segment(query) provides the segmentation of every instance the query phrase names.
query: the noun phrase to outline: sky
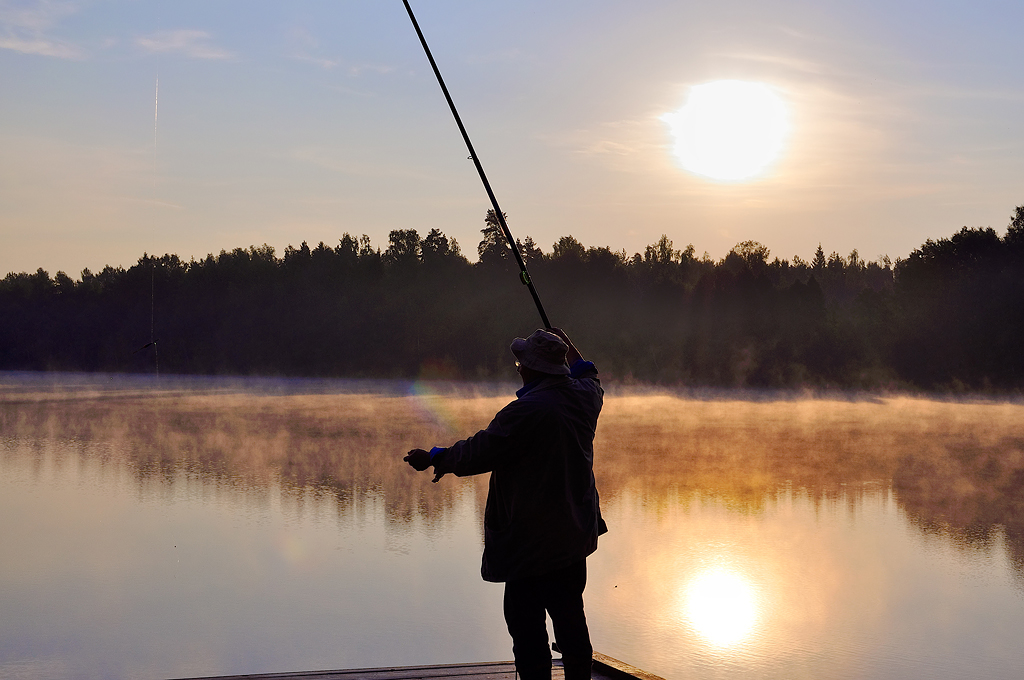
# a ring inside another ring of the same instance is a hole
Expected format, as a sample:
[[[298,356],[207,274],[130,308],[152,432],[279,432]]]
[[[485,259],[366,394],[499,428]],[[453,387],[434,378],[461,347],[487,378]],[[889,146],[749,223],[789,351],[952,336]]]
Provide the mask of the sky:
[[[559,0],[410,0],[514,235],[531,237],[547,252],[560,236],[572,235],[584,244],[640,253],[663,235],[719,260],[740,241],[759,240],[777,257],[810,259],[819,243],[827,253],[904,257],[928,239],[947,237],[963,226],[1005,229],[1015,206],[1024,204],[1024,6],[1019,0]],[[173,0],[0,0],[0,273],[43,270],[79,277],[81,269],[132,265],[145,253],[175,253],[186,260],[250,245],[337,244],[342,234],[365,235],[384,248],[393,229],[442,230],[473,260],[489,202],[400,0]],[[779,157],[759,176],[743,181],[717,181],[686,171],[672,153],[673,140],[663,116],[685,105],[692,88],[722,79],[763,83],[779,95],[788,113],[789,131]]]

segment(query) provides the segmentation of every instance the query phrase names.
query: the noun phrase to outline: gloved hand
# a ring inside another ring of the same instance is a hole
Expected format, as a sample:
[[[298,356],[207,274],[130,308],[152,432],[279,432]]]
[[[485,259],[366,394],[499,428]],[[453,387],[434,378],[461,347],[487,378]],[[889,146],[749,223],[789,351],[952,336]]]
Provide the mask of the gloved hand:
[[[402,459],[410,464],[409,465],[417,471],[425,471],[430,465],[430,453],[422,449],[413,449]]]
[[[421,449],[412,449],[403,459],[412,467],[418,471],[424,471],[431,466],[431,453]],[[437,471],[435,475],[432,482],[438,482],[446,473]]]

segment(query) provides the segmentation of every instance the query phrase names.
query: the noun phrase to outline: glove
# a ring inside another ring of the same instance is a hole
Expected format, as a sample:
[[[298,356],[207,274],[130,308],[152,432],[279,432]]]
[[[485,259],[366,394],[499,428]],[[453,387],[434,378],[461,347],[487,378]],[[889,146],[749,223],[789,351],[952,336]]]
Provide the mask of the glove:
[[[417,471],[425,471],[430,465],[430,453],[422,449],[413,449],[402,459],[410,464],[409,465]]]

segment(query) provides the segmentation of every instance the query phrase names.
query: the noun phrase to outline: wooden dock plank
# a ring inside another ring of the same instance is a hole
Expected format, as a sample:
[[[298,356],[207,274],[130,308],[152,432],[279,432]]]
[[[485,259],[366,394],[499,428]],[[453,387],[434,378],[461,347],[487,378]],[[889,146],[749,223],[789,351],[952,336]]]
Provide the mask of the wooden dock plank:
[[[434,680],[442,678],[454,678],[460,680],[515,680],[515,668],[513,662],[490,662],[484,663],[418,666],[352,669],[223,676],[212,676],[189,680]]]
[[[444,679],[467,680],[517,680],[514,663],[508,661],[458,664],[372,668],[236,675],[228,676],[211,676],[182,680],[437,680]],[[659,677],[606,655],[594,652],[593,680],[664,680]],[[552,680],[564,680],[564,673],[560,659],[555,659],[552,668]]]
[[[594,665],[592,676],[593,680],[665,680],[660,677],[608,656],[595,651],[593,655]]]

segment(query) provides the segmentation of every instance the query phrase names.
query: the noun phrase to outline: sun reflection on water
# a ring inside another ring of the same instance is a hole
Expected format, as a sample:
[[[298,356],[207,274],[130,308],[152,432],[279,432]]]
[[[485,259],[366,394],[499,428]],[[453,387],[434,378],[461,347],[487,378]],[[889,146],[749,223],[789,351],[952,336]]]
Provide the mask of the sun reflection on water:
[[[715,568],[698,575],[686,585],[683,597],[683,610],[687,621],[699,635],[713,645],[720,647],[729,647],[748,637],[757,621],[757,598],[755,590],[751,583],[739,573],[723,568]]]

